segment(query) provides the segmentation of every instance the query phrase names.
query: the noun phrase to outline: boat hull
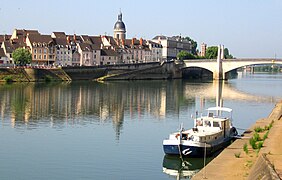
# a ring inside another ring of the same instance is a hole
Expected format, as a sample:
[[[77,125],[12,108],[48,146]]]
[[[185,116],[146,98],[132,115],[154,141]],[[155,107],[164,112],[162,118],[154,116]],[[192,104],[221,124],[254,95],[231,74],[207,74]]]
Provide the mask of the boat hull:
[[[163,147],[165,154],[170,155],[180,155],[180,152],[182,156],[197,157],[203,157],[205,154],[206,152],[206,156],[210,156],[214,154],[216,152],[226,147],[230,144],[233,139],[231,138],[226,139],[226,140],[216,144],[212,145],[208,145],[207,143],[206,147],[203,142],[201,145],[195,145],[187,143],[186,144],[184,143],[179,144],[179,141],[175,143],[174,142],[170,143],[164,142],[167,140],[164,140]],[[179,149],[180,147],[180,151]]]

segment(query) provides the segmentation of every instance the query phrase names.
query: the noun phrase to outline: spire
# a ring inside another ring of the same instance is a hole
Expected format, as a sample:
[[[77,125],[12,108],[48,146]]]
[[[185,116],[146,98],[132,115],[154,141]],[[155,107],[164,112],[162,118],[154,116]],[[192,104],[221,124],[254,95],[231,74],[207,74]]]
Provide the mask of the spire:
[[[122,16],[121,9],[118,15],[118,21],[122,21]]]

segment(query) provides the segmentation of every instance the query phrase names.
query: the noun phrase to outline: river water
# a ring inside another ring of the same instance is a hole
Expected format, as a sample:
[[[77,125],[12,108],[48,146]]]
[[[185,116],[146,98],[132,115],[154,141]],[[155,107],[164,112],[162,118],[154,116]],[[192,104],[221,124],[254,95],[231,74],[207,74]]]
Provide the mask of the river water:
[[[185,128],[190,128],[194,125],[191,116],[196,110],[200,112],[209,107],[220,104],[233,109],[233,125],[238,127],[240,134],[258,119],[268,117],[276,102],[282,99],[282,74],[239,74],[238,78],[221,83],[217,82],[194,82],[182,80],[142,81],[125,81],[100,83],[96,82],[48,83],[27,83],[4,84],[0,85],[0,179],[132,179],[136,180],[151,179],[175,179],[179,176],[187,176],[201,168],[202,159],[187,159],[188,168],[182,167],[182,161],[178,158],[165,157],[162,148],[162,140],[168,137],[169,133],[178,129],[182,121]]]

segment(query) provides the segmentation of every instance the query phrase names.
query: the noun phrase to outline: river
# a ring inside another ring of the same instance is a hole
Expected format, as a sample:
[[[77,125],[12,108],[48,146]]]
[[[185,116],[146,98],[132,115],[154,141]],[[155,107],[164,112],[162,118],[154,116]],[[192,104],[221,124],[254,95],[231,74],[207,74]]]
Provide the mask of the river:
[[[174,179],[178,176],[187,176],[178,158],[167,158],[164,154],[162,148],[162,140],[168,137],[169,133],[178,129],[182,121],[185,128],[190,128],[194,125],[191,116],[196,110],[200,112],[209,107],[217,105],[222,105],[233,109],[233,126],[238,127],[240,134],[259,118],[268,117],[276,102],[282,99],[282,74],[252,74],[240,73],[237,78],[226,81],[222,83],[216,82],[194,82],[183,80],[135,81],[103,82],[41,83],[24,83],[0,84],[0,179],[132,179],[136,180],[151,179]],[[188,163],[191,170],[202,168],[197,165],[202,163],[201,159],[193,159]]]

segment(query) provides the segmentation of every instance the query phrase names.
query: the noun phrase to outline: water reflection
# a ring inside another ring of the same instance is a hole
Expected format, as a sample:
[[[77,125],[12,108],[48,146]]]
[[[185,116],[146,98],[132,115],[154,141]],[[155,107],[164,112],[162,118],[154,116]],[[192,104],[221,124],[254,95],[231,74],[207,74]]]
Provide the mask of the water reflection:
[[[30,83],[8,84],[0,85],[0,113],[3,124],[9,124],[13,127],[22,127],[35,128],[39,125],[47,125],[53,127],[63,127],[76,124],[83,125],[94,122],[99,123],[113,123],[118,137],[123,126],[125,116],[129,119],[142,119],[142,117],[149,114],[159,120],[164,119],[169,114],[178,116],[181,108],[188,108],[193,109],[196,105],[196,100],[200,102],[199,108],[205,108],[206,101],[210,101],[216,105],[223,105],[223,99],[229,99],[257,101],[269,101],[269,98],[261,97],[238,91],[228,83],[219,81],[204,83],[194,83],[178,80],[172,81],[132,81],[101,83],[93,82],[69,83],[53,83],[49,84],[41,83]]]
[[[204,167],[204,159],[202,158],[189,158],[187,157],[181,158],[178,156],[173,156],[165,155],[163,161],[163,172],[174,178],[178,180],[181,179],[191,179],[193,175],[194,175],[198,172]],[[206,164],[208,164],[212,159],[212,157],[208,157],[206,160]]]

